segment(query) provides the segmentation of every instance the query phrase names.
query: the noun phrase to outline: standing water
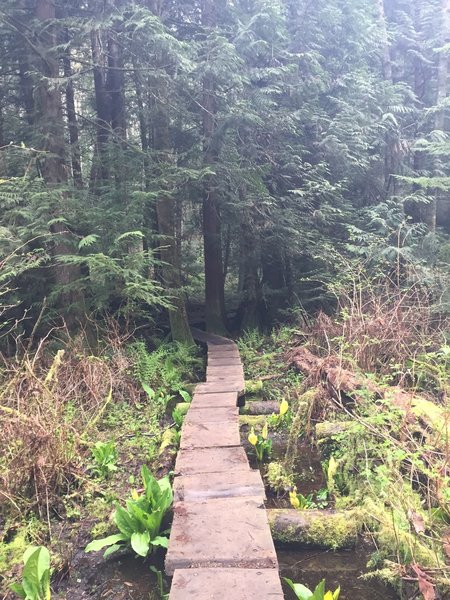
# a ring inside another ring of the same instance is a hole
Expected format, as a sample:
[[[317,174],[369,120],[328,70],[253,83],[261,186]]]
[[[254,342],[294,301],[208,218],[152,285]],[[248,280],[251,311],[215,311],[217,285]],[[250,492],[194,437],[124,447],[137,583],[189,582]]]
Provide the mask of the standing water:
[[[368,558],[365,552],[356,550],[346,551],[332,551],[295,549],[289,548],[278,548],[277,553],[282,577],[287,577],[296,583],[302,583],[312,590],[322,579],[326,580],[327,589],[334,591],[340,585],[341,593],[338,600],[399,600],[399,596],[394,591],[375,580],[363,580],[359,577],[367,572],[366,565]],[[288,586],[284,585],[285,595],[287,599],[295,598],[288,588]]]

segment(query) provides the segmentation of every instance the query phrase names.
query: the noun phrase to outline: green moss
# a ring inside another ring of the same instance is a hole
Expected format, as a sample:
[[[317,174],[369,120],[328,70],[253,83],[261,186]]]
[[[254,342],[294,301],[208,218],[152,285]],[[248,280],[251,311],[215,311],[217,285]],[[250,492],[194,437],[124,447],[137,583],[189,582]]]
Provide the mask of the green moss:
[[[356,511],[327,515],[327,519],[319,517],[312,519],[308,528],[305,533],[305,541],[310,544],[329,548],[334,550],[354,546],[361,524],[361,515]]]
[[[285,470],[283,465],[279,462],[274,462],[267,464],[267,470],[266,475],[268,483],[271,489],[277,492],[282,491],[286,491],[294,486],[294,478],[292,474],[288,474]]]
[[[0,573],[7,573],[15,565],[21,563],[23,555],[29,543],[27,537],[27,532],[25,528],[19,530],[10,542],[0,542]]]
[[[438,405],[423,398],[419,397],[415,397],[412,401],[411,407],[413,414],[429,428],[432,432],[436,434],[436,443],[445,443],[449,436],[450,430],[445,411]]]
[[[104,498],[96,498],[86,506],[87,513],[97,521],[91,529],[91,533],[94,538],[98,537],[102,537],[108,534],[112,529],[112,521],[111,519],[113,511],[113,505]]]
[[[298,511],[291,509],[271,510],[268,515],[273,537],[277,542],[301,544],[333,549],[353,547],[356,543],[358,535],[361,529],[363,520],[361,512],[356,510],[339,513],[331,513],[327,511],[308,510]]]
[[[171,428],[166,430],[163,434],[161,444],[159,450],[159,454],[160,456],[164,453],[167,448],[175,447],[177,444],[177,432]]]
[[[298,449],[298,441],[300,436],[307,426],[308,420],[309,408],[314,401],[317,392],[317,388],[312,388],[301,395],[298,400],[296,412],[291,426],[289,435],[285,457],[285,467],[288,472],[293,472]]]
[[[47,528],[45,524],[33,517],[26,523],[20,526],[15,533],[10,541],[0,541],[0,574],[7,574],[16,565],[21,563],[23,555],[27,547],[31,544],[38,544],[42,543],[42,539],[46,536]],[[6,532],[9,527],[5,527]]]
[[[239,415],[239,423],[240,427],[246,426],[251,427],[263,427],[267,419],[266,415]]]
[[[438,568],[443,562],[443,558],[441,548],[433,547],[432,540],[426,537],[412,532],[410,523],[406,514],[399,510],[393,510],[371,499],[366,499],[366,505],[372,518],[368,520],[368,525],[376,539],[382,559],[398,560],[399,556],[403,564],[417,563],[423,567]]]
[[[178,410],[182,416],[185,416],[187,413],[191,405],[189,402],[180,402],[176,404],[175,409],[176,410]]]
[[[275,537],[275,540],[280,543],[287,544],[294,543],[298,543],[298,531],[296,527],[292,525],[293,526],[288,526],[281,531],[277,530]]]
[[[260,380],[248,380],[246,381],[245,382],[245,394],[248,395],[255,395],[262,391],[263,389],[263,382]]]

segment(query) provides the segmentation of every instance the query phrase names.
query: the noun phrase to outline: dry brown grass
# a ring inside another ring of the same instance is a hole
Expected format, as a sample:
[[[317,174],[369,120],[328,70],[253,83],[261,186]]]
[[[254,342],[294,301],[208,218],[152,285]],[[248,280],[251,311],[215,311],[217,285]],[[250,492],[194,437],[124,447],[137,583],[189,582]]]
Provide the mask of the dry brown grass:
[[[431,303],[428,291],[419,285],[415,285],[406,290],[399,288],[389,280],[377,283],[357,281],[350,293],[341,294],[339,298],[338,317],[333,319],[321,312],[310,329],[310,348],[322,356],[331,355],[339,356],[343,366],[384,375],[398,374],[399,380],[408,373],[408,364],[415,356],[440,347],[443,342],[443,331],[448,324]]]
[[[3,368],[1,373],[2,389],[0,396],[0,417],[2,425],[2,434],[0,438],[0,506],[21,511],[25,508],[37,510],[42,518],[50,519],[50,510],[59,497],[77,486],[84,477],[80,460],[86,452],[90,434],[110,401],[136,402],[141,392],[130,374],[132,369],[131,360],[124,349],[128,336],[119,335],[117,328],[112,328],[108,341],[94,356],[87,348],[84,335],[74,339],[66,338],[65,350],[51,351],[53,343],[43,339],[34,353],[26,352],[20,359],[8,360],[3,357]]]

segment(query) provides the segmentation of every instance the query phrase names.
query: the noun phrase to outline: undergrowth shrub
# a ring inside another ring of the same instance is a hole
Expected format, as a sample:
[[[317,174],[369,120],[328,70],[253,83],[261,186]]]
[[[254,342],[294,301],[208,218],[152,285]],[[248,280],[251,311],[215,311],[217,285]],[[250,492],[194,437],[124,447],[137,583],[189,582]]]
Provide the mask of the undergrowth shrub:
[[[117,324],[110,323],[101,342],[97,342],[95,355],[90,352],[87,335],[72,338],[65,332],[64,349],[57,349],[59,343],[55,338],[42,340],[34,353],[26,350],[22,357],[3,358],[3,366],[0,372],[0,416],[2,424],[2,435],[0,439],[0,504],[6,512],[19,513],[32,510],[48,522],[53,508],[61,507],[61,497],[82,485],[86,465],[90,459],[90,449],[111,405],[137,405],[146,397],[135,377],[149,377],[156,386],[181,387],[196,358],[189,357],[182,346],[163,346],[152,355],[140,341],[130,345],[130,332],[121,333]]]
[[[321,311],[307,333],[311,349],[322,356],[334,354],[339,356],[343,365],[348,368],[356,368],[362,371],[394,376],[400,381],[410,374],[409,364],[412,358],[440,348],[444,342],[445,336],[446,320],[433,303],[428,289],[418,284],[403,289],[387,278],[374,280],[359,278],[354,280],[351,292],[340,290],[337,317],[332,318]]]

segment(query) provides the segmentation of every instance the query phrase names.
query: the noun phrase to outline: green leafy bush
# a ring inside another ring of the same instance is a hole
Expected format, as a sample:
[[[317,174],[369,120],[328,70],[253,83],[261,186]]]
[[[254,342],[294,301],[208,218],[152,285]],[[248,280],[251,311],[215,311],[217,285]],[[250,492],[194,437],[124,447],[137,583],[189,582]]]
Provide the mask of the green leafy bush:
[[[157,481],[150,473],[145,464],[141,470],[141,474],[144,487],[144,493],[139,495],[135,490],[126,502],[126,508],[118,506],[114,514],[114,520],[119,532],[108,537],[93,541],[86,546],[85,552],[96,551],[107,548],[104,554],[105,557],[128,545],[140,556],[144,557],[157,546],[168,548],[168,539],[165,535],[161,535],[161,527],[163,519],[172,504],[173,496],[168,476]]]
[[[95,462],[92,466],[92,471],[102,477],[106,477],[111,473],[117,470],[117,465],[116,465],[118,457],[116,447],[114,441],[103,442],[97,441],[91,450],[92,456]]]

